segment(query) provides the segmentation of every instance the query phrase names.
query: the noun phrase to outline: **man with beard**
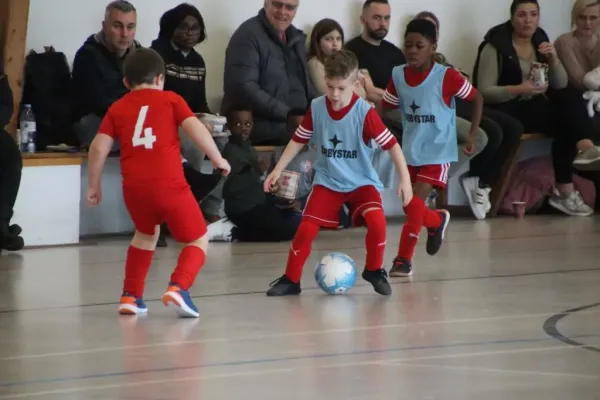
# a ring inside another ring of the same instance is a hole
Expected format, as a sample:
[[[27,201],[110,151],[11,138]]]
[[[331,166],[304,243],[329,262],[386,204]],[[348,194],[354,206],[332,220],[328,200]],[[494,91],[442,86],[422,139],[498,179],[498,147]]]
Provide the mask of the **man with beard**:
[[[363,26],[363,31],[361,35],[347,42],[345,48],[353,52],[356,56],[359,62],[359,69],[367,71],[372,81],[378,96],[376,103],[380,101],[383,95],[386,86],[391,76],[392,70],[395,66],[406,63],[406,59],[404,53],[397,47],[384,39],[389,31],[391,8],[388,0],[365,0],[361,17],[361,22]]]

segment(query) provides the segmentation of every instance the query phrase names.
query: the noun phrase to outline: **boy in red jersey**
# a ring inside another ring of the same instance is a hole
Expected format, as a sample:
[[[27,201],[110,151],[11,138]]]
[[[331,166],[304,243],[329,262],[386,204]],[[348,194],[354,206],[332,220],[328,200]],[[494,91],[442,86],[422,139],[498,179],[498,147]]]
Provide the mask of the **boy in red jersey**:
[[[372,284],[376,292],[382,295],[390,295],[392,291],[383,264],[386,235],[386,224],[380,193],[383,186],[372,164],[374,142],[390,153],[400,177],[399,194],[406,205],[412,199],[412,190],[408,171],[402,151],[395,138],[385,126],[374,108],[364,100],[356,95],[353,90],[358,84],[358,61],[353,53],[345,50],[332,54],[325,63],[325,72],[328,94],[313,100],[307,113],[273,171],[264,181],[264,190],[269,191],[278,181],[282,172],[290,162],[309,141],[317,147],[317,155],[314,167],[315,172],[312,190],[303,213],[303,217],[290,249],[285,275],[273,282],[267,296],[298,295],[301,291],[300,283],[303,267],[311,251],[311,245],[321,227],[337,228],[339,224],[339,212],[344,203],[349,204],[352,222],[354,226],[367,225],[366,246],[367,251],[365,267],[361,277]]]
[[[124,201],[135,226],[136,231],[128,250],[123,293],[120,301],[119,314],[144,314],[148,312],[143,300],[144,285],[159,235],[159,225],[165,221],[174,239],[185,244],[180,254],[177,266],[162,300],[165,305],[174,307],[179,316],[197,318],[199,313],[188,292],[205,261],[207,244],[206,225],[199,207],[184,176],[178,131],[180,125],[194,142],[209,156],[215,167],[228,174],[231,168],[220,153],[209,132],[195,116],[181,96],[171,92],[163,91],[165,68],[163,60],[153,49],[139,49],[127,57],[124,66],[124,83],[131,91],[110,107],[89,150],[89,184],[86,201],[93,207],[102,201],[101,175],[104,164],[115,140],[120,142]]]
[[[426,250],[428,254],[435,255],[441,247],[451,215],[445,210],[432,211],[426,207],[425,201],[434,186],[441,189],[446,188],[450,163],[457,161],[458,153],[456,133],[456,117],[454,97],[473,102],[473,114],[469,142],[465,152],[471,153],[481,118],[483,106],[483,98],[471,84],[455,69],[443,66],[433,61],[437,40],[436,26],[430,20],[418,19],[410,22],[406,28],[404,47],[409,63],[393,68],[392,76],[383,97],[382,106],[389,108],[401,108],[403,130],[402,143],[411,175],[415,195],[410,203],[405,205],[406,221],[403,227],[397,255],[389,276],[410,276],[412,272],[412,259],[421,229],[424,225],[428,231]]]

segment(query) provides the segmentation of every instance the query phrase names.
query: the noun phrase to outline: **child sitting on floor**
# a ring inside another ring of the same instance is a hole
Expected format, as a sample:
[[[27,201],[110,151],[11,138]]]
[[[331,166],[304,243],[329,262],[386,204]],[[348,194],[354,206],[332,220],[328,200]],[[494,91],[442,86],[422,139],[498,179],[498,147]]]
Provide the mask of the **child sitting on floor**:
[[[233,225],[228,239],[247,242],[269,242],[288,241],[292,239],[300,223],[301,215],[293,209],[281,209],[275,205],[276,201],[273,195],[264,193],[262,186],[263,171],[259,162],[258,155],[249,140],[253,124],[252,114],[249,108],[241,106],[237,106],[230,109],[227,114],[227,124],[231,133],[230,140],[223,152],[223,156],[233,164],[231,173],[224,184],[223,195],[226,216]],[[273,193],[280,188],[275,187]]]

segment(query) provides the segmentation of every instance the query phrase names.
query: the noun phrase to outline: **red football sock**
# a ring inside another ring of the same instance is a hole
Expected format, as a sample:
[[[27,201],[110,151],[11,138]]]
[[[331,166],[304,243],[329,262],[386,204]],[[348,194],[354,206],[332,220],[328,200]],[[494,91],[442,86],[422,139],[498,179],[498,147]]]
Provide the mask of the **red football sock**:
[[[366,270],[372,271],[381,269],[383,265],[386,239],[386,220],[382,209],[368,211],[364,216],[367,228],[367,232],[365,241],[367,253],[366,258]]]
[[[311,251],[311,247],[312,243],[319,231],[319,226],[312,222],[302,221],[297,231],[289,252],[285,275],[289,279],[293,282],[300,282],[304,265]]]
[[[144,292],[145,282],[151,264],[154,251],[140,249],[130,245],[128,249],[125,268],[125,275],[123,291],[137,297],[142,297]]]
[[[177,284],[182,290],[188,290],[193,284],[200,270],[205,262],[206,254],[202,249],[196,246],[188,245],[183,248],[179,257],[177,266],[171,277],[171,283]]]
[[[404,208],[406,216],[406,220],[403,227],[400,239],[398,254],[399,257],[411,262],[420,232],[423,226],[423,222],[426,206],[424,202],[421,198],[414,196],[409,204]]]
[[[424,208],[423,221],[423,226],[430,229],[434,229],[439,227],[442,223],[442,218],[440,214],[437,210],[432,210],[426,207]]]

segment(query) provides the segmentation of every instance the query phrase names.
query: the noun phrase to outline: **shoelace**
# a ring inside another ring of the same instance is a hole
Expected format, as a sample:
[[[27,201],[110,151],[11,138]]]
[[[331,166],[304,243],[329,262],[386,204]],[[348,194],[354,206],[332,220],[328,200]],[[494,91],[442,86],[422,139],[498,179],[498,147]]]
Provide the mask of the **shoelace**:
[[[277,285],[282,282],[286,283],[288,281],[284,274],[282,277],[278,278],[270,283],[270,287],[273,287]]]

